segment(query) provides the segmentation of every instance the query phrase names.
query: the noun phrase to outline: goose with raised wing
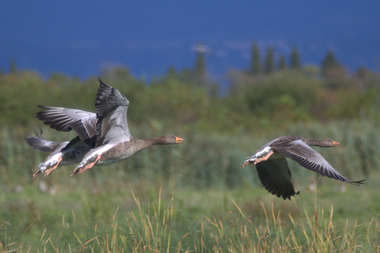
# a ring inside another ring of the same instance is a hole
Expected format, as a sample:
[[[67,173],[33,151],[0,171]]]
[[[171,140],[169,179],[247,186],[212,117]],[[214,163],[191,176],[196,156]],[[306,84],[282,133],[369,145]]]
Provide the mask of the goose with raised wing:
[[[183,139],[172,135],[168,135],[142,140],[138,139],[131,135],[127,122],[127,113],[129,101],[116,89],[99,79],[100,83],[95,104],[96,113],[88,112],[76,109],[72,109],[60,107],[52,107],[38,106],[45,110],[37,113],[37,118],[54,129],[60,131],[69,131],[73,130],[79,135],[70,142],[62,142],[56,145],[55,148],[49,148],[54,142],[46,141],[40,136],[29,135],[26,139],[27,143],[34,148],[44,151],[52,152],[43,163],[40,164],[38,170],[32,175],[34,177],[41,172],[45,172],[45,176],[49,174],[61,164],[71,164],[80,162],[71,176],[81,173],[86,170],[90,169],[95,165],[108,165],[126,159],[139,151],[154,145],[178,144],[183,142]]]
[[[291,173],[286,158],[289,158],[295,161],[303,167],[328,177],[355,185],[363,184],[365,180],[355,181],[351,181],[343,176],[328,163],[323,156],[309,146],[328,147],[333,147],[341,145],[339,143],[330,139],[316,140],[308,139],[295,135],[290,135],[277,138],[267,143],[257,150],[253,156],[247,158],[242,167],[246,166],[253,163],[256,167],[260,181],[266,190],[272,194],[282,198],[291,200],[291,196],[299,194],[299,190],[296,194],[291,179]]]

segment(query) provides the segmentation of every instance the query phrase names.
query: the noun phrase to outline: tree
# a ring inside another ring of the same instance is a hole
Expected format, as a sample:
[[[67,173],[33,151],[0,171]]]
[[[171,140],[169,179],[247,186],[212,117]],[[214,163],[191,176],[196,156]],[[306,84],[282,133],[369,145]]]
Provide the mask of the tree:
[[[339,66],[339,64],[337,60],[336,60],[334,55],[332,51],[330,50],[329,50],[326,55],[322,61],[321,68],[321,74],[325,77],[329,69],[334,68],[338,66]]]
[[[17,67],[16,60],[12,59],[10,62],[10,68],[9,72],[12,74],[16,73],[17,71]]]
[[[273,47],[269,47],[266,54],[265,63],[265,68],[264,70],[266,74],[269,74],[273,72],[275,68],[274,57],[274,49]]]
[[[321,73],[330,88],[336,88],[352,86],[353,84],[352,80],[348,77],[346,68],[337,61],[332,51],[330,50],[329,50],[326,55],[322,62],[321,69]]]
[[[201,86],[203,86],[205,81],[206,81],[206,71],[205,54],[204,56],[205,50],[196,50],[197,53],[194,66],[194,71],[193,69],[195,79],[197,83]],[[196,49],[201,48],[199,44]]]
[[[261,73],[261,69],[260,56],[259,48],[257,43],[253,43],[252,45],[251,60],[250,73],[253,75],[257,75]]]
[[[279,70],[283,70],[286,69],[286,62],[285,57],[282,53],[279,57],[278,68]]]
[[[296,69],[300,69],[301,67],[300,59],[300,55],[296,47],[294,46],[292,49],[292,50],[290,58],[290,62],[291,68]]]
[[[173,66],[169,66],[167,73],[167,76],[170,78],[176,77],[177,73],[175,67]]]

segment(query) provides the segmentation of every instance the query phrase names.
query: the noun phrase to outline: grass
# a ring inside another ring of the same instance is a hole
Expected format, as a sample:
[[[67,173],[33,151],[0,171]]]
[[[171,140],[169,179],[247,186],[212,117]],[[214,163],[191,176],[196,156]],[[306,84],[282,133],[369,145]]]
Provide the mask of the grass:
[[[359,252],[380,252],[378,237],[379,235],[378,213],[374,212],[376,202],[367,202],[371,199],[379,202],[376,189],[349,187],[346,191],[334,194],[334,187],[324,186],[314,191],[302,190],[301,195],[289,201],[284,201],[268,194],[261,188],[240,189],[220,191],[212,190],[172,191],[168,188],[152,186],[138,192],[120,192],[109,197],[107,190],[95,193],[85,190],[81,192],[58,192],[53,195],[48,193],[31,194],[33,188],[18,194],[14,193],[2,200],[2,211],[0,227],[1,236],[0,247],[3,252],[195,252]],[[340,201],[345,196],[349,196],[357,202]],[[359,195],[363,195],[368,198],[355,198]]]
[[[61,167],[46,178],[41,175],[32,180],[31,176],[35,166],[44,159],[45,154],[31,149],[22,141],[26,130],[5,128],[0,129],[0,252],[306,252],[380,252],[378,239],[379,233],[380,197],[378,193],[378,183],[380,176],[376,169],[380,164],[380,143],[378,123],[369,120],[346,122],[337,122],[326,124],[296,124],[282,131],[286,134],[298,134],[312,138],[333,137],[343,145],[335,149],[318,149],[334,167],[352,180],[368,179],[363,187],[356,187],[317,175],[289,162],[296,188],[302,193],[291,201],[285,201],[269,194],[259,183],[253,166],[239,168],[243,160],[266,141],[277,136],[242,135],[228,136],[221,135],[177,134],[186,140],[184,144],[168,147],[152,147],[127,160],[108,167],[96,168],[70,179],[71,168]],[[44,129],[46,139],[64,140],[68,135]],[[147,136],[148,129],[134,130],[135,136]],[[155,135],[165,134],[156,131]]]

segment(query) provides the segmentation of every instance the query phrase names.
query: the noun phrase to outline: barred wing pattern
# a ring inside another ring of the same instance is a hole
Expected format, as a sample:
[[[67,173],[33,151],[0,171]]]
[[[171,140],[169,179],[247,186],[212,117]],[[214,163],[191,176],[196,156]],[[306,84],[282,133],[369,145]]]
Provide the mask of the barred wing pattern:
[[[109,143],[120,143],[124,141],[129,141],[132,137],[128,127],[127,120],[127,113],[129,102],[118,90],[114,88],[103,82],[99,78],[100,85],[98,91],[95,105],[97,113],[97,118],[98,120],[96,125],[97,137],[95,148]]]
[[[345,182],[356,184],[360,184],[365,180],[355,181],[351,181],[344,177],[329,164],[320,154],[305,143],[301,140],[296,140],[291,142],[287,146],[276,147],[275,143],[272,147],[275,151],[282,155],[295,161],[302,166],[310,170],[318,173],[324,176]]]
[[[82,140],[87,140],[93,138],[96,134],[96,125],[97,119],[95,113],[85,111],[77,109],[72,109],[60,107],[51,107],[38,105],[41,108],[45,110],[37,113],[37,118],[47,125],[56,130],[61,131],[69,131],[74,130]]]

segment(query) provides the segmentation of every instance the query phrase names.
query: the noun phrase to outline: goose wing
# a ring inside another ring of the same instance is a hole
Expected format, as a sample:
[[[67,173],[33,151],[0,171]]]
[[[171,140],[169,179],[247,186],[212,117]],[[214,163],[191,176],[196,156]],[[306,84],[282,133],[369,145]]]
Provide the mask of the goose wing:
[[[290,200],[293,195],[300,193],[294,191],[293,185],[291,181],[291,174],[285,157],[274,159],[269,159],[260,163],[256,164],[256,168],[260,180],[265,189],[272,194],[278,197],[282,197],[284,199],[288,198]]]
[[[60,148],[63,148],[66,144],[67,146],[68,142],[58,142],[45,140],[43,137],[42,132],[39,135],[36,131],[35,135],[31,134],[27,135],[25,139],[28,145],[35,149],[45,152],[50,152],[50,153]]]
[[[283,146],[273,146],[272,148],[277,152],[282,155],[295,161],[299,164],[307,169],[311,170],[320,174],[324,176],[345,182],[356,184],[360,184],[365,180],[357,181],[351,181],[344,177],[329,164],[324,158],[324,157],[301,140],[295,140]]]
[[[128,127],[127,118],[127,113],[129,102],[118,90],[103,82],[99,78],[100,85],[98,91],[95,105],[97,114],[97,122],[96,126],[97,136],[95,147],[98,147],[108,143],[115,144],[131,140],[131,135]]]
[[[47,125],[56,130],[61,131],[69,131],[74,130],[82,140],[90,139],[96,135],[96,123],[97,121],[95,113],[85,111],[76,109],[72,109],[60,107],[53,107],[43,106],[39,105],[40,108],[45,109],[37,113],[37,118]]]

